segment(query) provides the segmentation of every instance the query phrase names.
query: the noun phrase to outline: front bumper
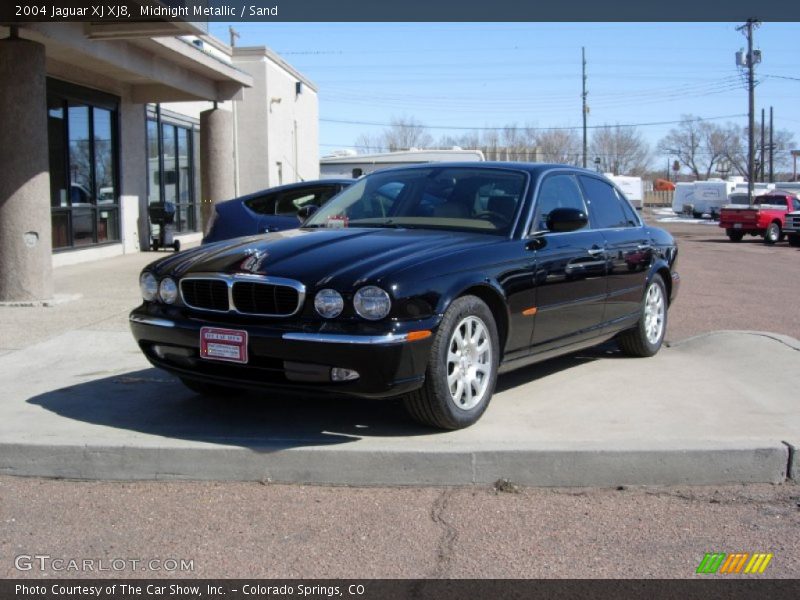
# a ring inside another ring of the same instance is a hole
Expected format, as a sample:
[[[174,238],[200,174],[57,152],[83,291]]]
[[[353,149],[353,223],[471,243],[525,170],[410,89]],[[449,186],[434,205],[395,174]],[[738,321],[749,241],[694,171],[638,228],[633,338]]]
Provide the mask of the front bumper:
[[[360,328],[348,327],[333,323],[289,323],[272,321],[260,323],[233,323],[215,320],[213,316],[201,318],[182,315],[179,310],[163,310],[157,307],[142,305],[130,314],[130,326],[135,339],[148,360],[155,366],[183,378],[225,386],[285,392],[320,393],[373,398],[385,398],[401,395],[419,388],[423,382],[434,336],[409,342],[406,334],[412,331],[429,330],[434,332],[440,321],[438,317],[407,323],[396,323],[380,329],[372,323]],[[248,363],[244,365],[200,358],[200,329],[207,326],[248,331]],[[359,372],[359,378],[353,381],[333,382],[329,376],[331,368],[351,369]]]

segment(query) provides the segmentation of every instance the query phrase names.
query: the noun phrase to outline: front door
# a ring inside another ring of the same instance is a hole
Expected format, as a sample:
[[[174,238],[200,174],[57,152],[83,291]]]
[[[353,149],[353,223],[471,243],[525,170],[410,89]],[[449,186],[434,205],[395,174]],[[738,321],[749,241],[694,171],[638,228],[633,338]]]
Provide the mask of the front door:
[[[606,292],[606,258],[605,241],[602,234],[588,226],[573,232],[549,232],[547,228],[548,214],[556,208],[573,208],[589,214],[576,178],[570,174],[552,174],[542,181],[537,198],[531,233],[536,235],[534,283],[536,295],[536,314],[531,344],[535,352],[545,351],[579,341],[597,334],[602,324]]]

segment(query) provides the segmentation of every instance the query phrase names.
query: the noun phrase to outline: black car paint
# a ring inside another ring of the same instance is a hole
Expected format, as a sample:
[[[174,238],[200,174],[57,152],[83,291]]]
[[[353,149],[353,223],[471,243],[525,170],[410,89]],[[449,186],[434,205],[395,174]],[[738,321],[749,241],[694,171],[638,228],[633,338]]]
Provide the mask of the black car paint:
[[[468,292],[482,297],[494,312],[502,340],[502,371],[603,341],[636,324],[645,287],[657,272],[663,277],[670,301],[676,296],[679,279],[674,272],[677,249],[671,236],[663,230],[642,225],[613,230],[586,230],[543,234],[529,231],[534,200],[539,184],[547,174],[564,172],[596,177],[592,172],[560,166],[480,163],[480,167],[517,170],[529,175],[525,201],[508,236],[436,230],[362,228],[295,230],[211,244],[164,258],[147,267],[159,278],[168,275],[176,277],[202,272],[235,273],[252,253],[266,253],[262,271],[268,275],[302,280],[308,290],[302,312],[289,319],[215,315],[147,301],[131,315],[164,317],[174,321],[176,327],[157,331],[155,327],[132,322],[135,337],[153,364],[184,376],[232,384],[259,385],[244,374],[250,367],[219,365],[204,360],[189,367],[166,363],[147,352],[147,345],[156,342],[196,348],[201,324],[245,328],[251,332],[251,355],[357,369],[363,376],[357,382],[312,385],[312,389],[374,397],[396,396],[422,384],[432,339],[381,347],[287,341],[280,338],[284,332],[368,334],[401,333],[423,329],[434,331],[452,300]],[[327,286],[341,291],[349,308],[355,290],[369,284],[381,286],[392,294],[392,312],[385,320],[368,324],[348,308],[338,319],[327,321],[314,313],[313,294]],[[267,387],[284,389],[284,384],[276,380]],[[522,313],[534,308],[535,316]],[[304,388],[293,383],[286,388]]]

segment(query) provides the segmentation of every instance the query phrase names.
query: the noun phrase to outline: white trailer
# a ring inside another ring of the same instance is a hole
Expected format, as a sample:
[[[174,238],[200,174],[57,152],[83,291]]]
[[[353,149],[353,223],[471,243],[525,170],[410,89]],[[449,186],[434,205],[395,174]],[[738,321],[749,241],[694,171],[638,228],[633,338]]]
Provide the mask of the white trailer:
[[[610,173],[603,174],[621,189],[632,205],[636,208],[641,209],[643,204],[644,190],[644,185],[641,177],[614,175]]]
[[[485,161],[484,154],[479,150],[448,149],[450,150],[415,150],[370,154],[350,154],[326,156],[320,159],[320,178],[358,177],[385,168],[407,166],[424,163],[457,161],[464,162]]]
[[[678,182],[675,186],[673,197],[672,209],[677,214],[683,214],[686,207],[693,207],[688,209],[691,213],[694,205],[694,182]]]

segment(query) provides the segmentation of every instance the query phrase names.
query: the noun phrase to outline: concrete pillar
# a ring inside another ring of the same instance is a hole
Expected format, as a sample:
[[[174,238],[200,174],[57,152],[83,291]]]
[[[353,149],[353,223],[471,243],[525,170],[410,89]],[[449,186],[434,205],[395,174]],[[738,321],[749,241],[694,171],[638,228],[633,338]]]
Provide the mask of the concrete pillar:
[[[41,44],[22,39],[11,38],[0,40],[0,301],[34,301],[50,299],[53,295],[51,217],[46,92],[45,50]]]
[[[232,112],[217,108],[204,111],[200,114],[200,150],[201,190],[200,205],[202,231],[205,231],[206,225],[212,212],[214,203],[233,198],[235,193],[234,174],[233,130]]]

